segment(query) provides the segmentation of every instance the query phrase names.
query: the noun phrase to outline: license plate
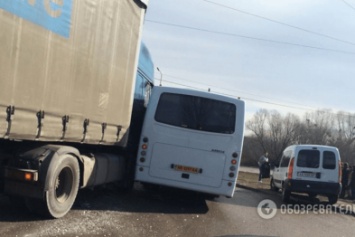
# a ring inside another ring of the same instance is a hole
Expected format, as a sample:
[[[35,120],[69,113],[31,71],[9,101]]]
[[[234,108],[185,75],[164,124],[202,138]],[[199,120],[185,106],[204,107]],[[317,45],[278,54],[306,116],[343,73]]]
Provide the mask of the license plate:
[[[316,173],[310,172],[299,172],[298,171],[297,176],[301,177],[305,177],[316,178]]]
[[[193,173],[201,173],[201,169],[193,167],[186,166],[180,165],[174,165],[174,170],[179,171]]]

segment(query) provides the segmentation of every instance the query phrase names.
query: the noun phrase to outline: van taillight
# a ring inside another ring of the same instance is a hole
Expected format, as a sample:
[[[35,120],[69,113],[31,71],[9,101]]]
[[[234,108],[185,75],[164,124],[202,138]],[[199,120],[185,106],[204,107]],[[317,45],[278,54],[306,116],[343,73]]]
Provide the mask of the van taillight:
[[[294,158],[291,158],[288,170],[288,176],[287,177],[288,179],[292,179],[293,171],[294,162]]]

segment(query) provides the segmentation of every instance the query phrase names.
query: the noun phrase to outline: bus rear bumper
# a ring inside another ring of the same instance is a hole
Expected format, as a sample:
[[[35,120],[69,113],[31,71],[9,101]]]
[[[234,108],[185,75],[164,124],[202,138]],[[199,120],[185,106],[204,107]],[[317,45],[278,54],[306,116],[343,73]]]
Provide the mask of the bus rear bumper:
[[[233,197],[236,185],[236,181],[224,180],[222,179],[219,186],[215,187],[216,186],[210,186],[202,184],[194,183],[185,181],[178,181],[170,179],[163,179],[165,178],[151,176],[149,173],[149,167],[137,166],[136,172],[135,181],[170,187],[182,189],[199,192],[208,194],[225,196],[230,198]]]

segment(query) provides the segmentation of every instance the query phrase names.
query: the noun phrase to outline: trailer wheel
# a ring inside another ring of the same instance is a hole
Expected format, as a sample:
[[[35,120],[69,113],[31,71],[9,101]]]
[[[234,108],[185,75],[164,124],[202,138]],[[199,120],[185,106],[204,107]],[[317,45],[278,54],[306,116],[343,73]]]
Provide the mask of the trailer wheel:
[[[27,205],[30,210],[53,218],[60,218],[67,214],[73,205],[77,195],[79,187],[80,175],[79,165],[77,159],[70,155],[66,154],[58,159],[53,160],[48,171],[46,179],[46,186],[48,189],[45,193],[44,200],[32,200],[34,199],[27,200]]]

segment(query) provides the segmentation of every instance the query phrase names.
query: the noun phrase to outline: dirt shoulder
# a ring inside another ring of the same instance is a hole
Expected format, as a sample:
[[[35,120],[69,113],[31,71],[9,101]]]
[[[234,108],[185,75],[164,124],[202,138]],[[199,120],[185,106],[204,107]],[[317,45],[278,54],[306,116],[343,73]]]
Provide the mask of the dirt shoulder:
[[[237,182],[237,185],[244,187],[243,186],[250,188],[263,190],[270,190],[270,178],[266,178],[262,179],[262,183],[261,184],[258,180],[258,174],[249,172],[241,171],[240,170]]]

